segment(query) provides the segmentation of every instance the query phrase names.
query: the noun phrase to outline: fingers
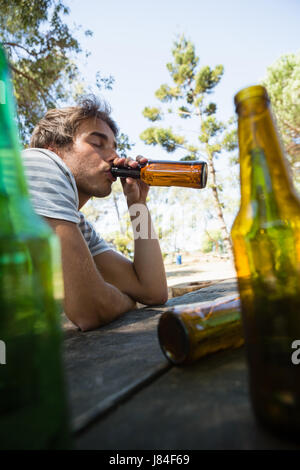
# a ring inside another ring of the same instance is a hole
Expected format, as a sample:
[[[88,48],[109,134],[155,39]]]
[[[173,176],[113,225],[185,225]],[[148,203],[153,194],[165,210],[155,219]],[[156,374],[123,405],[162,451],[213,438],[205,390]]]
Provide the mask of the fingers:
[[[137,183],[136,179],[129,177],[122,177],[120,178],[122,186],[124,187],[125,184],[129,185],[130,186],[131,186]]]
[[[134,168],[135,168],[141,163],[145,163],[149,160],[146,158],[141,156],[137,156],[135,160],[130,157],[127,158],[123,157],[118,157],[114,159],[113,164],[113,165],[118,166],[124,166],[124,167],[128,166]]]
[[[140,155],[136,157],[136,160],[140,163],[145,163],[149,160],[147,158]]]

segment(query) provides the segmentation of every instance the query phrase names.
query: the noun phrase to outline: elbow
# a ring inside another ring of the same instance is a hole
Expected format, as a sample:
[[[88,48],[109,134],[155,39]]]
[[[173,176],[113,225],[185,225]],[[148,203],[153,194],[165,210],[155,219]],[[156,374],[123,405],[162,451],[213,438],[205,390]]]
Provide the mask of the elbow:
[[[85,311],[75,312],[74,311],[70,312],[65,311],[68,318],[83,332],[94,330],[101,327],[107,323],[104,318],[103,319],[101,314],[100,316],[98,311],[96,315],[94,312],[89,312]]]
[[[82,317],[75,320],[73,318],[72,322],[83,332],[94,330],[104,325],[105,323],[100,320],[99,318],[95,319],[87,318]]]
[[[83,320],[77,322],[77,327],[83,332],[94,330],[102,326],[102,324],[98,322],[99,323],[90,322]]]
[[[150,293],[148,293],[145,299],[144,298],[142,303],[143,303],[146,305],[160,305],[165,304],[168,300],[168,289],[164,289],[164,290],[156,292]]]
[[[166,303],[168,300],[168,291],[166,291],[163,295],[158,298],[159,301],[157,303],[158,305],[162,305]]]

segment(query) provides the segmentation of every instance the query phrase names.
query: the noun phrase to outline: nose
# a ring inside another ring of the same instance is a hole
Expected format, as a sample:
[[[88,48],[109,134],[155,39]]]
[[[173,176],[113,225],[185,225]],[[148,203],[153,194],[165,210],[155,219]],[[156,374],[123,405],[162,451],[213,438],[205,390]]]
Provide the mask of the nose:
[[[118,157],[118,155],[116,150],[114,149],[112,149],[107,152],[107,157],[105,159],[107,162],[112,164],[112,163],[116,157],[117,159]]]

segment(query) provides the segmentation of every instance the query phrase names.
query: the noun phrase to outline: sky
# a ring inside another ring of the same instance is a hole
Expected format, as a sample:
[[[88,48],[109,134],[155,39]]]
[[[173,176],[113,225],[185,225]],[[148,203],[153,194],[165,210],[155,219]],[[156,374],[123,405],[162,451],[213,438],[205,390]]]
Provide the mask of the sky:
[[[77,35],[83,48],[91,53],[86,61],[80,60],[81,71],[88,83],[94,84],[97,70],[104,76],[112,75],[115,80],[112,91],[103,92],[101,96],[109,102],[112,108],[112,116],[117,122],[121,131],[127,134],[131,142],[135,143],[132,153],[133,158],[139,154],[152,158],[170,159],[174,157],[157,147],[147,146],[139,139],[139,134],[152,124],[142,116],[142,111],[145,106],[157,106],[161,104],[153,95],[162,83],[172,83],[165,65],[170,61],[173,42],[178,34],[183,34],[194,43],[201,66],[223,64],[225,69],[224,75],[220,83],[212,96],[218,107],[218,117],[225,120],[234,114],[233,97],[241,88],[258,83],[265,77],[267,68],[283,54],[300,51],[300,0],[150,0],[113,0],[109,1],[95,0],[66,0],[66,4],[70,9],[70,15],[66,19],[71,28],[74,24],[93,31],[93,37],[85,37],[80,31]],[[189,120],[180,120],[180,125],[187,134],[194,132],[190,127]]]

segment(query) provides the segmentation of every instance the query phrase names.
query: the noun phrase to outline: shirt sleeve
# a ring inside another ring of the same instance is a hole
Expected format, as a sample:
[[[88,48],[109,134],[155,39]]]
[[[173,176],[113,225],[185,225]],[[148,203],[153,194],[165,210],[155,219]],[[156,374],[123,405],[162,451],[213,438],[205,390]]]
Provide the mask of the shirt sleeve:
[[[105,241],[103,238],[101,238],[94,228],[92,224],[88,221],[87,221],[82,213],[80,213],[80,218],[79,229],[80,229],[85,240],[92,255],[95,256],[101,253],[112,249]]]
[[[80,219],[78,212],[75,190],[68,176],[58,164],[44,152],[37,149],[32,150],[23,151],[23,159],[25,172],[27,179],[31,201],[37,214],[47,217],[60,219],[69,221],[79,223]]]

